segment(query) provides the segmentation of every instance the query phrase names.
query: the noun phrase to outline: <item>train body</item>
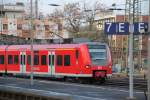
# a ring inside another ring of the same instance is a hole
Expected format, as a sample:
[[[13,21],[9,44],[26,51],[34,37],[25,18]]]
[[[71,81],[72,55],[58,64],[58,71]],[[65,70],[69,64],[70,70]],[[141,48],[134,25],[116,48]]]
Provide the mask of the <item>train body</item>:
[[[2,73],[15,74],[26,75],[30,75],[31,69],[31,58],[33,58],[33,72],[35,76],[56,77],[60,77],[64,78],[68,77],[85,78],[91,78],[98,79],[105,78],[112,75],[112,63],[111,54],[109,48],[106,44],[100,43],[83,43],[81,44],[57,44],[37,45],[33,45],[33,51],[32,53],[31,50],[31,46],[29,45],[10,45],[0,46],[0,72]],[[33,52],[33,56],[32,55]]]

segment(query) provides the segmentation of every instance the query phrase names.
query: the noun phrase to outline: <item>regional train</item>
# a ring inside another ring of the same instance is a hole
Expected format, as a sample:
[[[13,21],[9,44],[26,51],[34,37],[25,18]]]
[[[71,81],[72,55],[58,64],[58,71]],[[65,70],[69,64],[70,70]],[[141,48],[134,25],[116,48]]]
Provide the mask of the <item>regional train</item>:
[[[55,44],[37,45],[33,45],[33,50],[31,53],[31,46],[29,45],[8,45],[0,46],[0,73],[2,74],[23,75],[30,75],[31,69],[31,61],[33,61],[33,65],[32,67],[34,76],[53,77],[60,77],[65,79],[68,78],[88,79],[93,80],[103,80],[112,75],[112,62],[110,50],[107,44],[103,43],[93,42],[88,42],[90,43],[69,44]],[[33,60],[30,59],[33,58]]]

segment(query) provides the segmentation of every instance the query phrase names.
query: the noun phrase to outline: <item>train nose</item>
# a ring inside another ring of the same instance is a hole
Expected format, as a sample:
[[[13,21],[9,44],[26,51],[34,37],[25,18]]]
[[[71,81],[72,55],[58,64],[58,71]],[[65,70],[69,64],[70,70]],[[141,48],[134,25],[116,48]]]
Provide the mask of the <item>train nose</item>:
[[[99,78],[101,77],[102,78],[106,77],[106,72],[104,71],[95,71],[94,73],[94,77],[96,78],[100,77]]]

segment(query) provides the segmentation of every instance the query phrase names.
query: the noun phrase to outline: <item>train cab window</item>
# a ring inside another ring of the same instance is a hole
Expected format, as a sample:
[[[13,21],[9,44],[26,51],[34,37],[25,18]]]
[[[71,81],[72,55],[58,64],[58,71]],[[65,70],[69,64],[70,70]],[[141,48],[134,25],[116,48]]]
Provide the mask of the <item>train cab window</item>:
[[[18,55],[15,55],[14,58],[14,64],[18,64]]]
[[[62,55],[57,55],[57,64],[58,66],[62,66]]]
[[[4,64],[4,55],[0,55],[0,64]]]
[[[38,55],[34,55],[34,65],[39,65],[39,56]]]
[[[28,55],[27,58],[27,64],[30,65],[31,65],[31,55]]]
[[[13,56],[12,55],[8,55],[8,64],[13,64]]]
[[[41,65],[46,65],[47,64],[46,61],[46,55],[42,55],[41,58]]]
[[[70,66],[70,55],[64,55],[64,66]]]

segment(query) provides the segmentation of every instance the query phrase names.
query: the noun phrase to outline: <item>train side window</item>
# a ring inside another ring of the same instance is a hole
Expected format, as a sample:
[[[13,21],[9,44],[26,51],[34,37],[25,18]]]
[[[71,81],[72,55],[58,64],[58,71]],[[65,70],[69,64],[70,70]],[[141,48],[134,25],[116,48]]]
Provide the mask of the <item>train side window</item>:
[[[62,55],[57,55],[57,64],[58,66],[62,66]]]
[[[8,64],[13,64],[13,56],[12,55],[8,55]]]
[[[52,55],[52,65],[54,65],[54,55]]]
[[[78,50],[75,51],[76,55],[76,64],[78,64],[78,60],[79,54]]]
[[[27,56],[23,55],[24,59],[24,64],[23,62],[24,66],[26,62],[26,57]]]
[[[41,58],[41,65],[46,65],[47,64],[46,61],[46,55],[42,55]]]
[[[70,55],[64,55],[64,66],[70,66]]]
[[[34,65],[39,65],[39,56],[38,55],[34,55]]]
[[[4,64],[4,55],[0,55],[0,64]]]
[[[76,52],[76,59],[78,59],[79,53],[77,49]]]
[[[49,65],[54,65],[54,55],[49,55]]]
[[[49,55],[49,65],[51,65],[51,55]]]
[[[31,65],[31,55],[28,55],[27,58],[27,64],[30,65]]]
[[[14,64],[18,64],[18,55],[14,55]]]

